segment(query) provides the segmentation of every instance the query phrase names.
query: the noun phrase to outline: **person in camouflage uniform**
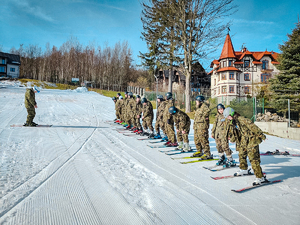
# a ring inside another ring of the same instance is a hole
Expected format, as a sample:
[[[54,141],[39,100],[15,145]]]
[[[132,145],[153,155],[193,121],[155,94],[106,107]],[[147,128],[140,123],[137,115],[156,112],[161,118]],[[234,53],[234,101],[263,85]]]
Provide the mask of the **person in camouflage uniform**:
[[[32,121],[36,115],[35,108],[37,108],[37,104],[35,100],[35,93],[39,92],[37,88],[37,87],[33,86],[35,87],[26,89],[25,96],[25,107],[27,111],[28,115],[27,114],[27,119],[23,126],[36,126],[39,125]]]
[[[173,93],[170,92],[166,93],[166,104],[165,109],[163,115],[163,120],[167,136],[169,141],[164,145],[171,145],[175,147],[178,146],[176,139],[174,127],[174,121],[172,116],[169,112],[169,108],[173,106],[174,106],[174,102],[175,102],[172,96],[172,94]]]
[[[182,149],[183,152],[189,152],[190,150],[189,141],[188,137],[190,129],[191,122],[189,116],[185,113],[173,106],[169,108],[169,112],[173,117],[174,120],[177,133],[177,139],[179,144],[177,148],[180,149]]]
[[[115,99],[117,100],[115,104],[116,115],[117,119],[115,122],[118,123],[122,122],[121,119],[121,108],[120,104],[121,106],[120,96],[121,96],[119,92],[117,95],[118,97]]]
[[[124,123],[125,119],[124,116],[125,118],[125,108],[123,96],[120,96],[119,99],[118,109],[120,113],[120,124]]]
[[[266,178],[263,174],[260,164],[260,158],[259,145],[262,141],[266,139],[266,137],[261,129],[252,122],[251,120],[241,116],[229,107],[224,110],[223,116],[230,121],[229,126],[228,132],[228,136],[231,142],[236,142],[236,148],[239,153],[240,170],[234,175],[238,176],[245,175],[249,173],[247,161],[247,156],[248,156],[256,177],[255,181],[254,181],[253,185],[258,185],[264,182],[268,182]]]
[[[162,95],[158,95],[157,98],[157,104],[156,119],[155,127],[156,133],[155,139],[160,139],[161,137],[160,132],[160,128],[164,133],[165,131],[165,126],[163,120],[163,113],[165,109],[166,103],[168,102],[164,101],[164,100]]]
[[[117,99],[118,98],[114,97],[111,99],[114,101],[115,107],[115,111],[116,119],[113,120],[116,121],[118,120],[118,116],[117,105]]]
[[[130,93],[126,91],[124,95],[125,97],[123,101],[123,105],[124,109],[123,109],[122,113],[124,113],[123,117],[124,119],[124,124],[125,122],[124,126],[127,127],[128,127],[129,123],[128,119],[127,106],[129,101],[128,100],[128,93]]]
[[[142,131],[142,127],[140,121],[141,116],[142,112],[142,106],[143,106],[141,102],[141,98],[138,94],[136,97],[135,108],[134,113],[135,111],[134,120],[135,120],[134,125],[137,128],[134,131],[134,133],[136,133],[140,131],[141,131],[140,134]]]
[[[209,131],[208,133],[209,125],[209,116],[210,110],[208,106],[204,101],[206,99],[201,95],[196,97],[196,109],[194,117],[194,122],[193,126],[194,130],[194,141],[196,146],[197,152],[196,152],[191,156],[194,157],[199,157],[204,160],[207,159],[211,159],[212,157],[210,152],[209,139],[208,141],[209,135]]]
[[[128,125],[126,128],[126,129],[130,129],[131,128],[135,113],[135,101],[133,97],[133,93],[132,92],[128,92],[127,97],[128,95],[127,102],[126,111],[126,115],[127,121],[126,121]]]
[[[143,122],[144,134],[148,135],[147,134],[145,131],[146,130],[149,128],[150,130],[149,137],[154,137],[153,132],[154,130],[152,125],[153,119],[153,107],[151,103],[146,98],[142,98],[142,99],[141,103],[143,104],[142,111],[143,115],[142,118]]]
[[[218,104],[217,106],[217,110],[218,112],[215,119],[212,130],[212,138],[215,139],[220,159],[217,163],[217,165],[228,164],[228,166],[234,166],[235,164],[232,157],[232,152],[230,148],[229,147],[227,134],[228,124],[228,120],[222,121],[224,119],[223,112],[225,108],[223,104]],[[226,154],[227,158],[227,162],[224,154],[225,152]]]

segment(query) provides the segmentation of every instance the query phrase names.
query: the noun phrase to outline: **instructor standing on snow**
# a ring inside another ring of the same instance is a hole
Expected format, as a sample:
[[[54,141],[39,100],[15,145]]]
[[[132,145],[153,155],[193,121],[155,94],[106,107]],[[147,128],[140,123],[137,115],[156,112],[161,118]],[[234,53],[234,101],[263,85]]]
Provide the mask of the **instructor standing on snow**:
[[[30,88],[26,89],[25,98],[25,106],[27,110],[28,115],[27,116],[27,120],[25,124],[22,126],[36,126],[39,124],[34,123],[33,120],[36,114],[35,112],[35,108],[37,108],[37,104],[35,100],[35,93],[39,92],[36,86],[32,87],[34,88]]]

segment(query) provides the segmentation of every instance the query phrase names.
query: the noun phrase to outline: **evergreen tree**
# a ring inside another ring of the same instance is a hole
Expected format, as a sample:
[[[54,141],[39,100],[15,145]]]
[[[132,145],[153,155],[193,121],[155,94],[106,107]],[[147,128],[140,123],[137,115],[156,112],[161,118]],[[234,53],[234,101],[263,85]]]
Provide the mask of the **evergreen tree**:
[[[276,67],[280,70],[280,73],[270,80],[270,88],[273,93],[273,99],[272,104],[280,111],[286,111],[287,107],[286,103],[287,99],[290,99],[291,109],[296,109],[299,113],[300,109],[300,22],[298,21],[295,28],[292,32],[292,34],[288,34],[288,40],[284,44],[279,46],[281,53],[278,59],[280,64]]]

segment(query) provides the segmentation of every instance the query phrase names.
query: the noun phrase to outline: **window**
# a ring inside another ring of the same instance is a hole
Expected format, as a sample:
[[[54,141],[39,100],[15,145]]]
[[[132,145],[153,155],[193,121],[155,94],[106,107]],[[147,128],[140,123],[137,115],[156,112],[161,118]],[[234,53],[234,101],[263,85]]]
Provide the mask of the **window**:
[[[270,75],[268,74],[261,74],[261,82],[263,82],[263,83],[267,81],[270,77]]]
[[[11,73],[12,72],[15,72],[15,68],[10,68]]]
[[[227,87],[226,86],[222,86],[222,94],[228,93],[227,92]]]
[[[237,78],[236,76],[237,80],[241,79],[239,78],[240,74],[238,72],[237,74]]]
[[[232,60],[229,60],[229,67],[233,65]]]
[[[244,89],[245,94],[249,94],[250,92],[250,88],[247,86],[245,86]]]
[[[5,67],[0,67],[0,72],[5,72]]]
[[[214,79],[214,86],[216,86],[216,79]]]
[[[250,68],[250,60],[244,60],[244,67],[248,68],[249,66]]]
[[[220,87],[218,87],[218,94],[220,94]]]
[[[245,73],[244,76],[244,80],[246,81],[250,81],[250,74],[249,73]]]
[[[220,76],[222,75],[218,75],[218,83],[220,80]]]
[[[268,69],[268,62],[269,61],[266,60],[262,61],[262,69]]]
[[[2,64],[6,64],[5,61],[5,59],[2,59]]]
[[[229,93],[234,93],[234,87],[235,86],[231,85],[229,87]]]
[[[226,80],[226,74],[222,74],[221,77],[222,75],[222,80]]]
[[[216,95],[216,90],[214,90],[214,95]]]
[[[229,72],[229,78],[230,80],[234,80],[234,72]]]
[[[223,61],[223,67],[226,67],[226,61]]]

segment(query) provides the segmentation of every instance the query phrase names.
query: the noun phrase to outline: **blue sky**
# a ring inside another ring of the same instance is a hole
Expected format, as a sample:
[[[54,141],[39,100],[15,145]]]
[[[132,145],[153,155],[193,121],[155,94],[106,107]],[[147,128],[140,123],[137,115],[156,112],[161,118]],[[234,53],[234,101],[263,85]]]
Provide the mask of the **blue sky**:
[[[80,43],[85,46],[91,43],[103,47],[106,45],[114,46],[115,42],[127,40],[132,50],[134,62],[140,64],[138,57],[139,51],[143,52],[147,51],[146,44],[140,39],[142,28],[142,24],[140,18],[142,8],[139,0],[29,0],[2,0],[0,6],[0,48],[7,53],[12,47],[19,48],[20,43],[27,47],[29,44],[38,45],[44,49],[47,42],[52,46],[60,47],[65,42],[72,36],[76,36]],[[266,50],[279,52],[278,45],[287,40],[287,34],[291,32],[297,22],[300,11],[300,0],[288,0],[284,1],[274,0],[240,0],[235,2],[238,6],[238,12],[230,17],[233,22],[230,33],[235,50],[239,51],[242,45],[245,45],[249,51],[262,51]],[[217,51],[208,58],[201,62],[207,71],[210,71],[209,65],[212,60],[219,58],[222,48],[223,42]]]

